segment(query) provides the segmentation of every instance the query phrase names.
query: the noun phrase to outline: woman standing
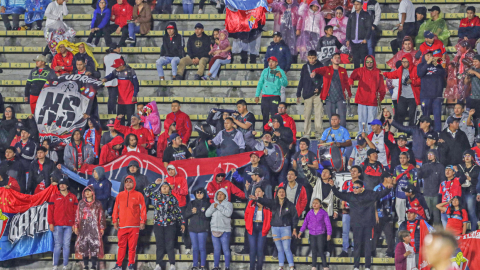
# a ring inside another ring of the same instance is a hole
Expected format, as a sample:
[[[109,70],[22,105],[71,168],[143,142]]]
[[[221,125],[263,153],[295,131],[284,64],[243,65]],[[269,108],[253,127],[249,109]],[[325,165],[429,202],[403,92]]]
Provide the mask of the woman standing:
[[[334,31],[333,35],[338,39],[340,43],[345,44],[346,36],[346,31],[348,19],[345,15],[344,17],[344,11],[343,7],[339,6],[335,9],[335,17],[330,20],[328,24],[329,25],[333,26]]]
[[[446,229],[452,232],[455,236],[461,235],[466,233],[468,218],[467,211],[462,207],[459,196],[454,196],[451,200],[443,203],[437,204],[436,208],[437,207],[442,213],[446,213],[448,220],[446,225]]]

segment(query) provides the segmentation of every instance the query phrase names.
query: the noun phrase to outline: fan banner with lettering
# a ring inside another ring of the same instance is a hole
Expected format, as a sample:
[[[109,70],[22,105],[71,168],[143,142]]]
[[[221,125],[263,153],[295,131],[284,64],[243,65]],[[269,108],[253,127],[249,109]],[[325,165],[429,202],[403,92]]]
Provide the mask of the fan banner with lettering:
[[[212,181],[214,168],[219,167],[223,168],[227,174],[226,179],[230,181],[231,175],[231,170],[240,168],[249,164],[251,152],[247,152],[229,156],[208,158],[180,160],[171,162],[176,168],[179,176],[186,177],[188,184],[190,193],[197,188],[206,186],[208,182]],[[127,174],[127,168],[129,163],[134,160],[138,162],[140,166],[140,173],[147,176],[147,178],[150,182],[154,182],[158,178],[164,179],[168,176],[167,171],[161,160],[155,157],[135,152],[130,152],[109,163],[102,166],[105,170],[107,178],[111,180],[112,184],[112,196],[116,197],[118,193],[121,181]],[[80,170],[81,177],[75,173],[62,166],[62,171],[67,174],[70,178],[83,185],[87,183],[86,178],[88,179],[92,174],[94,169],[97,165],[84,164]],[[256,151],[260,157],[264,154],[262,151]]]
[[[61,76],[56,80],[46,83],[38,98],[35,113],[35,118],[39,132],[40,141],[46,139],[50,139],[56,150],[63,149],[70,141],[71,135],[75,129],[83,128],[88,120],[83,117],[84,113],[90,112],[97,92],[102,87],[102,82],[92,77],[76,74],[74,75],[65,75]]]
[[[253,0],[226,0],[226,11],[225,28],[229,33],[229,37],[245,40],[247,39],[251,40],[260,34],[266,22],[266,13],[269,8],[266,0],[255,1]]]
[[[48,217],[48,200],[53,193],[58,191],[57,186],[51,186],[43,191],[34,195],[29,195],[20,193],[11,189],[0,188],[0,261],[8,260],[25,256],[53,251],[54,244],[53,241],[53,233],[49,230]]]

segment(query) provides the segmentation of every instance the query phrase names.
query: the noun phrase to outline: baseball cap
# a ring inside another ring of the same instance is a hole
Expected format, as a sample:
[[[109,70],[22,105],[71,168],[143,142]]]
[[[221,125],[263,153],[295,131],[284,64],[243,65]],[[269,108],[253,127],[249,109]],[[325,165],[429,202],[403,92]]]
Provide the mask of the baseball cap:
[[[380,125],[381,127],[382,123],[379,119],[375,119],[371,122],[367,124],[372,125]]]
[[[446,121],[448,125],[454,123],[455,121],[459,122],[459,119],[451,116],[449,117],[448,117],[447,121]]]
[[[274,56],[272,56],[268,58],[268,61],[272,60],[278,62],[278,59]]]
[[[407,210],[406,213],[413,213],[419,215],[419,214],[415,209],[411,208]]]
[[[46,56],[42,55],[37,55],[35,59],[32,60],[35,61],[40,61],[47,62]]]
[[[282,37],[282,36],[281,32],[277,32],[279,31],[273,33],[274,38],[276,36]]]
[[[382,179],[387,178],[393,177],[393,176],[390,172],[386,171],[384,171],[381,176]]]
[[[399,135],[397,138],[397,140],[403,140],[407,141],[407,136],[403,135]]]
[[[432,6],[432,8],[427,10],[430,12],[435,11],[441,12],[440,7],[438,6]]]
[[[16,125],[16,129],[21,130],[25,128],[25,125],[21,122],[17,122]]]
[[[121,66],[124,66],[125,65],[125,61],[123,59],[119,58],[117,59],[115,59],[114,63],[111,67],[113,68],[117,68]]]
[[[109,50],[113,50],[119,48],[120,47],[117,43],[113,42],[113,44],[112,42],[109,48]]]
[[[450,169],[454,171],[455,171],[454,166],[452,165],[447,165],[445,168],[445,170]]]
[[[437,132],[428,132],[427,135],[427,139],[438,140],[438,136]]]
[[[433,39],[435,36],[433,33],[427,30],[427,31],[424,32],[424,38],[426,38]]]
[[[59,179],[58,184],[58,185],[63,184],[67,185],[68,186],[69,186],[69,182],[68,178],[64,177],[63,177]]]
[[[172,25],[169,25],[165,28],[168,29],[174,29],[176,28]]]
[[[368,156],[373,153],[379,153],[379,151],[375,149],[369,149],[367,152],[367,156]]]
[[[174,140],[175,138],[181,136],[177,133],[172,133],[169,138],[169,140],[170,142]]]
[[[402,187],[401,190],[405,192],[411,193],[415,193],[415,186],[411,184],[408,184],[407,187]]]
[[[475,137],[475,141],[476,143],[480,143],[480,134]]]
[[[250,158],[252,155],[257,155],[255,156],[260,157],[258,153],[257,152],[253,152],[250,154]]]
[[[197,28],[204,29],[204,28],[203,24],[199,23],[198,22],[195,26],[195,30]]]
[[[432,120],[429,116],[423,115],[422,115],[419,120],[420,123],[425,122],[430,122],[428,123],[432,124]]]
[[[107,123],[107,127],[113,127],[114,125],[115,119],[113,118],[111,119],[109,119]]]
[[[357,141],[357,145],[363,145],[366,141],[361,134],[359,134],[356,139]]]
[[[246,173],[249,175],[258,175],[259,177],[263,177],[263,170],[259,167],[254,168],[251,172]]]

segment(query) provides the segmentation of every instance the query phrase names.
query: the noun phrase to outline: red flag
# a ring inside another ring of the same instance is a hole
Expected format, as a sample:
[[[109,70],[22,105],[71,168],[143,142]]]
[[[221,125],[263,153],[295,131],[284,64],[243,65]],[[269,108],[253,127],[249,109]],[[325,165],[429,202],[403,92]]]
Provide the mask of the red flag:
[[[429,234],[430,232],[434,230],[434,228],[428,224],[423,218],[420,222],[420,239],[419,266],[419,270],[430,270],[430,266],[428,262],[426,260],[423,255],[423,249],[422,249],[425,236]]]
[[[258,32],[254,30],[261,30],[266,22],[266,11],[265,7],[261,6],[251,10],[241,10],[233,11],[227,8],[226,11],[225,27],[228,32],[230,37],[237,38],[243,38],[243,36],[248,36],[252,34],[249,32]]]

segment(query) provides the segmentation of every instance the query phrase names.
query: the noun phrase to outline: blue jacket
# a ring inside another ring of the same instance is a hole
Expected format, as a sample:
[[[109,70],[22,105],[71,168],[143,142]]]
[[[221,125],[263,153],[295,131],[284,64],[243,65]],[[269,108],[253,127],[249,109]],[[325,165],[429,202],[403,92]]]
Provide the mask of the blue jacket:
[[[268,68],[268,58],[273,56],[277,58],[278,60],[278,65],[283,71],[288,72],[290,68],[292,59],[290,51],[288,45],[287,46],[283,40],[282,39],[279,43],[271,42],[267,49],[267,51],[265,55],[264,64],[264,68]]]
[[[25,13],[25,9],[26,5],[25,0],[1,0],[0,2],[0,6],[5,7],[6,9],[5,13],[2,14],[21,14]]]
[[[250,173],[253,169],[251,163],[243,168],[235,171],[232,176],[233,181],[245,184],[246,182],[251,183],[252,181],[251,176],[247,174]],[[259,164],[258,167],[260,167],[262,170],[264,174],[263,178],[268,181],[270,181],[270,172],[268,168],[266,166]]]
[[[106,0],[106,5],[103,11],[100,9],[99,4],[100,1],[97,2],[97,7],[94,12],[91,24],[91,29],[93,28],[97,28],[102,29],[109,24],[110,19],[111,15],[111,11],[108,7],[108,3]]]
[[[104,202],[108,201],[111,195],[111,191],[112,185],[110,181],[104,176],[99,180],[97,182],[93,176],[91,177],[90,177],[88,182],[87,185],[91,185],[94,187],[95,191],[95,199],[100,201],[102,202],[102,206],[104,206]]]
[[[417,67],[417,75],[421,80],[421,84],[420,99],[424,99],[441,98],[443,95],[443,90],[446,85],[446,73],[444,68],[440,65],[435,66],[432,64],[428,64],[423,55],[421,63]]]

